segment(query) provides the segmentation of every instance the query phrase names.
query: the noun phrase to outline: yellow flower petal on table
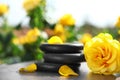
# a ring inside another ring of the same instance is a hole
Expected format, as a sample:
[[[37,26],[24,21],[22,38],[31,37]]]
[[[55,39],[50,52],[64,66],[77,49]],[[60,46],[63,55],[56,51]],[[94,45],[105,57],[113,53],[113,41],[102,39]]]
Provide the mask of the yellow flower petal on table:
[[[59,23],[66,26],[71,26],[75,24],[75,20],[71,14],[66,14],[60,18]]]
[[[35,9],[34,8],[40,5],[40,1],[42,0],[24,0],[23,6],[27,12],[28,11]]]
[[[119,70],[120,64],[120,43],[116,40],[114,40],[110,34],[106,33],[100,33],[100,34],[96,36],[86,43],[84,47],[84,53],[88,66],[92,71],[94,73],[103,74],[107,75],[120,72],[120,68]]]
[[[71,68],[66,65],[62,65],[59,69],[59,71],[58,71],[60,75],[67,77],[70,76],[78,76],[78,74],[71,69]]]
[[[36,64],[31,64],[23,68],[21,68],[20,67],[19,72],[34,72],[38,69],[37,68]]]
[[[54,36],[52,37],[48,40],[49,45],[50,44],[62,44],[63,42],[60,37],[56,36]]]
[[[8,13],[8,5],[4,4],[0,4],[0,16],[6,13],[7,11]]]

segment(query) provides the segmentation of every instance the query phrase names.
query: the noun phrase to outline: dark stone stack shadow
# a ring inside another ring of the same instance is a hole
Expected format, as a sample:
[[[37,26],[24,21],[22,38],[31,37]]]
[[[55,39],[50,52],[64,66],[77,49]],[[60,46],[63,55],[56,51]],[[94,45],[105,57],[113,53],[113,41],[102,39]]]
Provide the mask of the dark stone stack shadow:
[[[38,70],[42,71],[53,72],[58,72],[58,71],[60,67],[60,66],[65,65],[67,65],[71,68],[76,72],[78,73],[79,72],[79,68],[81,64],[80,63],[84,61],[85,61],[84,55],[82,54],[83,46],[82,44],[69,44],[71,43],[67,44],[67,43],[65,44],[42,44],[41,43],[40,48],[44,53],[44,63],[39,64],[38,65]],[[42,64],[42,66],[40,65]]]

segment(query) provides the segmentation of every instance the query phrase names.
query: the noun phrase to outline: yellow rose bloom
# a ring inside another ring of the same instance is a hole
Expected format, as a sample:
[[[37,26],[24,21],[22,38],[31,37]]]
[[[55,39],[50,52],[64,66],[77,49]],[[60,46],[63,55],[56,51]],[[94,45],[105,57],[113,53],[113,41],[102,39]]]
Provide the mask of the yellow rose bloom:
[[[27,43],[31,43],[36,41],[38,37],[39,35],[40,37],[40,32],[38,28],[34,28],[34,29],[29,30],[26,35],[26,39]]]
[[[14,38],[13,37],[12,42],[17,45],[20,44],[19,39],[18,38]]]
[[[66,31],[65,30],[62,24],[56,24],[54,31],[54,33],[60,35],[58,34],[62,34]]]
[[[66,41],[65,29],[64,28],[62,24],[56,24],[55,28],[54,29],[54,34],[62,39],[63,42]]]
[[[33,9],[38,6],[39,6],[41,0],[24,0],[23,6],[27,12],[28,11],[29,11]]]
[[[0,4],[0,16],[6,13],[7,11],[8,13],[8,6],[5,4]]]
[[[84,53],[87,63],[88,67],[90,68],[93,73],[102,74],[108,75],[111,74],[115,73],[120,72],[120,43],[116,40],[114,40],[110,34],[106,33],[100,33],[99,35],[93,38],[85,44],[84,49]]]
[[[26,43],[32,43],[36,41],[38,37],[36,36],[26,36]]]
[[[120,30],[118,30],[118,34],[120,34]]]
[[[58,35],[64,43],[66,40],[66,35],[64,34],[60,34],[62,35]]]
[[[119,28],[120,28],[120,17],[118,17],[118,19],[116,23],[115,24],[116,27]]]
[[[33,28],[35,29],[32,29],[28,31],[26,36],[40,36],[40,32],[38,28]]]
[[[49,45],[50,44],[62,44],[63,42],[60,37],[56,36],[54,36],[52,37],[48,40]]]
[[[26,37],[24,36],[19,38],[19,43],[21,44],[25,44],[26,42]]]
[[[71,26],[75,24],[75,20],[72,16],[71,14],[65,14],[64,17],[63,15],[61,19],[60,17],[59,23],[66,26]]]
[[[81,42],[84,44],[90,40],[92,39],[92,35],[88,33],[84,33],[86,34],[83,34],[82,38],[78,41]]]
[[[32,43],[36,41],[38,37],[39,35],[40,37],[40,32],[38,28],[34,28],[34,29],[29,30],[26,35],[25,38],[26,36],[26,43]]]
[[[36,41],[40,35],[40,32],[38,28],[34,28],[34,29],[29,30],[26,35],[22,36],[23,37],[13,39],[12,43],[13,42],[15,44],[21,44],[32,43]]]

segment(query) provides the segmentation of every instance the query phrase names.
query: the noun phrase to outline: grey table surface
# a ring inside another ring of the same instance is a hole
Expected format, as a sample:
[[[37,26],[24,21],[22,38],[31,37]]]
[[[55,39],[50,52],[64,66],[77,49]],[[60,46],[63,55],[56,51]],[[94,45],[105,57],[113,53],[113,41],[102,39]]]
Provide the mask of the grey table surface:
[[[116,80],[116,77],[117,79],[120,75],[119,74],[106,76],[102,75],[99,75],[91,73],[85,62],[83,63],[81,63],[81,67],[79,67],[79,71],[80,73],[78,77],[69,77],[69,78],[58,75],[60,74],[54,73],[42,72],[26,73],[22,74],[18,72],[19,68],[23,67],[31,63],[34,63],[32,62],[23,62],[25,63],[20,63],[9,65],[5,65],[7,64],[0,65],[0,80]]]

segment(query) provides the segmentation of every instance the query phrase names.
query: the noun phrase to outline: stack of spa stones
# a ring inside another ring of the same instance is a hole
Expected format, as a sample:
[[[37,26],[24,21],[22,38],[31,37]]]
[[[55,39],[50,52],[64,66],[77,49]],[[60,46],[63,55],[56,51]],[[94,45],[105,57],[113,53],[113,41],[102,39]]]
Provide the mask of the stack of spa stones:
[[[41,43],[40,48],[44,53],[44,63],[42,63],[42,68],[41,65],[39,69],[45,71],[57,72],[60,66],[65,65],[67,65],[71,68],[76,72],[80,71],[79,70],[80,64],[80,62],[85,61],[84,56],[82,53],[83,47],[83,45],[81,44],[42,44]]]

